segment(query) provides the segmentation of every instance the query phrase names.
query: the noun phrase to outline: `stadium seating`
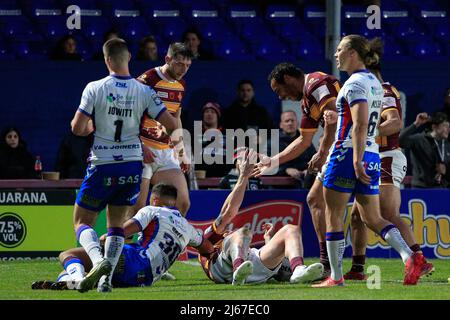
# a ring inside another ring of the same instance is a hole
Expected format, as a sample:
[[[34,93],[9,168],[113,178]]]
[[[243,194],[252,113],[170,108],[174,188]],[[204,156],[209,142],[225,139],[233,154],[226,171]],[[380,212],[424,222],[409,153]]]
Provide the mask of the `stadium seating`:
[[[297,59],[310,59],[325,51],[326,9],[316,1],[307,0],[298,5],[290,4],[245,4],[241,1],[229,0],[39,0],[1,0],[0,5],[0,43],[2,50],[1,59],[32,58],[35,45],[29,45],[30,51],[19,43],[38,43],[42,46],[49,48],[59,39],[68,33],[77,36],[85,54],[101,45],[105,33],[114,28],[129,42],[132,48],[137,48],[140,39],[147,35],[154,35],[164,46],[173,41],[180,41],[183,33],[189,28],[195,26],[203,36],[203,47],[214,49],[226,48],[224,58],[237,57],[230,52],[242,45],[248,49],[248,57],[273,60],[274,55],[264,54],[276,48],[281,50],[280,55]],[[366,6],[344,4],[342,8],[342,17],[341,35],[360,34],[368,38],[379,37],[384,39],[391,38],[388,43],[394,43],[393,47],[386,50],[386,59],[410,56],[416,58],[430,54],[445,55],[450,41],[450,33],[449,2],[436,0],[421,1],[383,0],[381,9],[382,15],[382,29],[368,29],[366,24],[367,20]],[[68,30],[66,26],[67,15],[66,10],[69,5],[78,5],[81,10],[81,30]],[[415,45],[427,37],[426,46],[421,49]],[[232,37],[234,44],[228,47],[223,42]],[[270,43],[264,43],[266,38],[270,38]]]

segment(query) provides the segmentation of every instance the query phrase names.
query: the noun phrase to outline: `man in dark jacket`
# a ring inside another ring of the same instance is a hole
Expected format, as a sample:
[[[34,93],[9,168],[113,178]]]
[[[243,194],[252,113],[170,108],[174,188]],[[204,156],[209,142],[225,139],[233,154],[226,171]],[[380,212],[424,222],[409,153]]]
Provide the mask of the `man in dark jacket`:
[[[450,130],[449,122],[446,115],[441,112],[437,112],[430,118],[427,113],[422,113],[418,114],[414,123],[402,131],[399,138],[401,148],[409,148],[411,152],[411,159],[413,170],[412,186],[419,188],[447,188],[450,181],[450,143],[447,141]],[[417,133],[418,128],[428,122],[431,122],[432,131]]]

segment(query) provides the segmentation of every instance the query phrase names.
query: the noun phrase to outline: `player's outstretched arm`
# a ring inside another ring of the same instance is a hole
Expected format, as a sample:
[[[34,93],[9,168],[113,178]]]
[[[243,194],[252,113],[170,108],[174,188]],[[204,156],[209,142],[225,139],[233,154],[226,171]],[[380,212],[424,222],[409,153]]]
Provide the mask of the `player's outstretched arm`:
[[[214,224],[216,229],[215,231],[220,234],[224,232],[225,228],[228,224],[237,214],[240,207],[242,203],[247,186],[249,177],[251,176],[257,158],[257,154],[254,150],[250,149],[250,150],[247,149],[243,158],[239,166],[239,170],[240,174],[237,182],[230,194],[229,194],[222,207],[219,217],[215,220]]]

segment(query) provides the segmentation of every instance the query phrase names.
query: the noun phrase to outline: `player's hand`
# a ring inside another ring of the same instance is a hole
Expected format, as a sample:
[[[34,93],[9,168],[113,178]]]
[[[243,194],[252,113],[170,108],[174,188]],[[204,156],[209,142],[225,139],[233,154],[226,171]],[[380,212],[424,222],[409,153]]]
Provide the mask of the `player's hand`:
[[[355,165],[354,163],[354,168],[356,176],[357,179],[361,182],[366,185],[370,185],[372,180],[370,176],[368,175],[367,174],[364,167],[362,163],[356,163]]]
[[[446,165],[443,163],[437,163],[435,168],[437,173],[442,175],[446,175]]]
[[[149,148],[144,145],[142,146],[143,150],[144,158],[143,162],[146,163],[153,163],[156,157],[156,155],[152,152],[150,148]]]
[[[106,240],[107,234],[103,234],[99,239],[100,244],[103,245],[104,245],[104,244]]]
[[[330,110],[325,110],[323,117],[326,124],[330,125],[333,124],[337,123],[338,118],[338,114],[336,111]]]
[[[295,168],[288,168],[285,170],[286,174],[287,174],[291,177],[298,180],[302,180],[301,179],[304,175],[303,171],[301,171]]]
[[[431,117],[425,112],[424,112],[417,114],[414,124],[417,127],[419,127],[428,122],[431,121]]]
[[[263,236],[266,242],[267,242],[273,237],[275,233],[275,229],[273,225],[274,224],[269,223],[265,223],[262,227],[264,231],[264,236]]]
[[[327,155],[325,154],[320,154],[318,151],[317,154],[316,152],[308,163],[308,172],[312,174],[316,174],[321,171],[322,168],[326,161]]]
[[[256,164],[253,170],[252,175],[252,176],[257,177],[259,177],[269,170],[271,167],[272,162],[271,157],[261,154],[259,154],[260,161],[257,163]]]
[[[252,176],[255,165],[257,161],[257,157],[258,155],[256,151],[252,149],[246,149],[243,157],[239,164],[239,169],[240,175],[248,179],[251,175]]]
[[[183,162],[181,162],[180,165],[180,167],[183,173],[189,173],[191,169],[191,164]]]

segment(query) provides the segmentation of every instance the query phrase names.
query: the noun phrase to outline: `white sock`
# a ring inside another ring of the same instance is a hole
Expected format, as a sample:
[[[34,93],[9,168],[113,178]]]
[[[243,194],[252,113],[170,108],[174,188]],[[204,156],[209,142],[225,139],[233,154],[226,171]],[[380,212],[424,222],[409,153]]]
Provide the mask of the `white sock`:
[[[123,236],[113,235],[110,236],[107,236],[105,242],[105,258],[108,259],[111,264],[112,267],[110,275],[108,280],[111,285],[112,275],[121,255],[125,240]],[[102,281],[98,282],[102,284]]]
[[[338,281],[343,277],[342,264],[345,247],[345,241],[343,232],[331,232],[326,234],[326,239],[327,237],[326,243],[327,249],[331,270],[331,279]]]
[[[81,261],[77,258],[74,258],[70,259],[64,264],[64,268],[69,276],[70,276],[71,280],[79,281],[83,279],[84,278],[85,270],[84,266]]]
[[[397,228],[392,225],[389,226],[382,230],[384,230],[389,227],[389,231],[388,229],[384,234],[384,238],[389,245],[393,248],[400,254],[404,264],[413,253],[413,251],[412,251],[404,240],[401,234]]]
[[[94,266],[96,266],[99,262],[103,260],[103,256],[101,251],[101,247],[98,238],[97,234],[93,228],[86,225],[82,225],[77,231],[77,239],[80,244],[85,250],[89,256]]]

